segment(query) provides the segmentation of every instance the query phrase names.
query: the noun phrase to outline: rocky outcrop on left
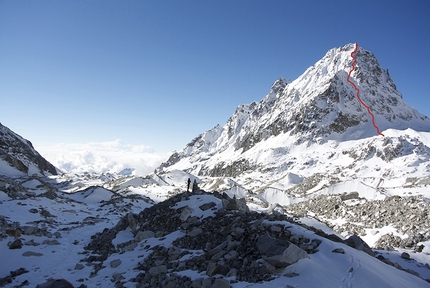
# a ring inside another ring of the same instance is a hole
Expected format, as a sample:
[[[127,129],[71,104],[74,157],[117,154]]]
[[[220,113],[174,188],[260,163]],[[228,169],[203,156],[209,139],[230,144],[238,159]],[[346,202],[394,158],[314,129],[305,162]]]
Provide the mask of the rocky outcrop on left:
[[[57,171],[55,167],[37,152],[34,148],[31,142],[23,138],[0,123],[0,160],[5,161],[12,167],[23,173],[31,175],[37,173],[49,175],[57,175]]]

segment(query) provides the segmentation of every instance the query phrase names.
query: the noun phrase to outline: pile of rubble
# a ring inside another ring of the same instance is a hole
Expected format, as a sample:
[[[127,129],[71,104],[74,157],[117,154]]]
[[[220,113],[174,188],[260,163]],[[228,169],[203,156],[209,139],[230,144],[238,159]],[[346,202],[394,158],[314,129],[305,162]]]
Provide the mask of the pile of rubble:
[[[338,195],[322,195],[300,203],[290,205],[285,208],[288,214],[307,216],[311,216],[325,223],[340,234],[345,235],[351,232],[360,236],[364,236],[369,232],[365,229],[371,229],[371,233],[379,234],[379,229],[390,226],[396,229],[398,233],[407,237],[402,239],[398,236],[387,234],[380,237],[375,246],[381,249],[391,249],[391,247],[398,247],[402,248],[415,249],[419,251],[420,247],[419,243],[430,240],[430,205],[426,200],[421,197],[416,196],[406,197],[395,196],[387,198],[383,200],[367,200],[364,198],[359,198],[358,192],[352,192],[348,194]],[[343,220],[343,225],[339,220]]]
[[[286,267],[313,253],[318,253],[318,248],[322,241],[320,236],[372,253],[369,247],[358,237],[344,241],[334,235],[328,235],[319,230],[314,230],[315,238],[310,239],[297,232],[297,223],[290,218],[279,213],[268,214],[249,211],[244,199],[232,199],[224,194],[199,191],[195,193],[183,193],[145,209],[138,215],[130,213],[123,217],[114,228],[95,234],[86,248],[91,255],[84,260],[96,267],[95,272],[111,254],[131,251],[139,246],[150,251],[135,268],[139,273],[132,281],[138,282],[137,287],[230,287],[230,284],[241,281],[254,283],[271,280]],[[181,202],[186,201],[197,195],[211,195],[213,201],[205,203],[198,207],[199,212],[212,211],[214,216],[206,217],[196,217],[189,206],[177,206]],[[156,237],[162,239],[179,231],[178,236],[169,246],[161,245],[145,245],[145,239]],[[134,239],[120,245],[113,245],[112,241],[119,231],[127,229],[133,231]],[[205,276],[194,280],[184,275],[181,271],[193,271]],[[114,280],[117,287],[121,287],[124,279],[119,275]],[[284,276],[291,277],[299,276],[294,274]],[[335,253],[343,253],[339,248]],[[216,203],[222,203],[221,207]],[[309,227],[303,227],[303,231]]]

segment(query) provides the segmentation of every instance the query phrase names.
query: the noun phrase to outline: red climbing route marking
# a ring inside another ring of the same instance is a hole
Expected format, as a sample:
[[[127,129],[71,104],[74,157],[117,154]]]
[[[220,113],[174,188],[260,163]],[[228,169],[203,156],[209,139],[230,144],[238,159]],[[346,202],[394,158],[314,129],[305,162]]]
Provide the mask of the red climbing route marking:
[[[353,86],[356,91],[356,96],[362,105],[367,109],[368,113],[369,114],[370,114],[372,119],[372,123],[374,127],[379,135],[383,136],[385,135],[381,133],[378,127],[375,123],[374,119],[374,115],[371,111],[369,107],[363,102],[359,95],[360,91],[356,86],[350,79],[351,72],[352,73],[355,69],[356,58],[354,55],[358,50],[358,43],[356,43],[355,51],[351,52],[351,57],[355,60],[353,60],[351,69],[348,74],[347,81]]]

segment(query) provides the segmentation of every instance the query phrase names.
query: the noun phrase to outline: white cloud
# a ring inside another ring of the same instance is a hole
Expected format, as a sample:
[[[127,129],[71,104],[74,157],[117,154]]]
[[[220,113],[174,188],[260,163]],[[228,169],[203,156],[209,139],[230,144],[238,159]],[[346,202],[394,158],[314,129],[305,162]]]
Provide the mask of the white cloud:
[[[69,173],[92,172],[102,173],[109,172],[119,172],[126,168],[134,168],[133,174],[138,175],[146,175],[150,173],[163,162],[167,160],[171,153],[156,153],[153,148],[142,145],[133,145],[127,144],[119,140],[106,142],[92,142],[84,144],[56,144],[52,145],[35,147],[38,152],[46,159],[62,171]]]

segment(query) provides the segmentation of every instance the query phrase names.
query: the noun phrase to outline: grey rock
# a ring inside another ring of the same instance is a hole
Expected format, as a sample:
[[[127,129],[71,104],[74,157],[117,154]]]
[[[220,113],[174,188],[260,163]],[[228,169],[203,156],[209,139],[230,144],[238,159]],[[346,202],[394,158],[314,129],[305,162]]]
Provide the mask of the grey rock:
[[[114,259],[116,260],[112,260],[110,263],[110,266],[111,268],[115,268],[119,266],[122,262],[120,259]]]
[[[116,231],[120,231],[124,230],[128,227],[128,223],[127,218],[126,220],[123,216],[118,222],[115,227]]]
[[[230,252],[225,255],[224,254],[224,259],[228,260],[229,261],[233,260],[239,256],[237,255],[239,255],[237,251],[233,250],[230,251]]]
[[[334,253],[345,254],[345,252],[343,248],[336,248],[331,251]]]
[[[224,279],[216,279],[211,287],[212,288],[230,288],[230,282]]]
[[[222,250],[226,248],[227,246],[227,241],[225,241],[223,242],[208,252],[211,256],[218,253]]]
[[[133,212],[132,214],[131,212],[127,214],[128,227],[133,230],[135,230],[137,225],[137,222],[135,218]]]
[[[409,253],[405,252],[404,252],[401,254],[401,258],[406,260],[410,260],[411,258]]]
[[[57,240],[53,239],[55,240],[52,240],[47,239],[43,241],[42,244],[51,245],[60,245],[60,244]]]
[[[198,278],[198,279],[193,280],[190,287],[193,288],[201,288],[202,286],[202,280],[203,280],[202,278]]]
[[[22,234],[23,233],[25,235],[32,235],[37,232],[37,227],[31,226],[25,226],[21,227],[23,230]]]
[[[212,279],[208,278],[206,278],[202,280],[202,286],[200,287],[205,288],[211,288],[212,284]]]
[[[21,249],[23,245],[20,239],[16,239],[16,240],[10,243],[8,243],[9,250],[10,249]]]
[[[30,256],[34,256],[39,257],[44,255],[45,254],[29,251],[27,251],[23,253],[22,256],[28,257]]]
[[[209,262],[206,272],[207,275],[211,277],[217,274],[222,274],[225,269],[225,267],[216,262]]]
[[[203,232],[203,230],[201,228],[197,227],[193,228],[189,233],[188,231],[187,236],[191,237],[195,237]]]
[[[162,265],[155,267],[151,267],[148,271],[148,272],[151,276],[155,276],[161,274],[161,273],[165,273],[167,272],[167,268],[166,265]]]
[[[180,220],[185,221],[189,218],[193,211],[193,209],[187,206],[188,207],[185,207],[182,211],[180,216]]]
[[[203,211],[205,211],[216,206],[216,203],[214,202],[208,202],[210,203],[206,203],[198,207]]]
[[[84,264],[78,263],[76,264],[74,269],[77,270],[81,270],[86,266],[82,265]]]
[[[168,252],[168,257],[170,261],[175,260],[177,260],[179,257],[181,253],[181,249],[178,248],[174,246],[173,246],[169,248],[167,252]]]
[[[135,241],[138,242],[142,241],[142,240],[155,237],[155,233],[154,232],[149,230],[144,230],[146,231],[138,231],[135,237],[134,238]]]
[[[237,269],[235,268],[231,268],[227,274],[226,277],[236,277],[237,275]]]
[[[136,248],[138,244],[136,243],[138,242],[135,242],[131,243],[122,248],[122,250],[127,252],[132,251]]]
[[[223,198],[222,201],[223,208],[226,210],[236,210],[245,212],[249,212],[249,208],[246,204],[246,202],[245,198],[241,198],[239,199],[235,198],[231,199],[232,198],[227,199]]]
[[[367,244],[367,243],[358,236],[354,234],[347,239],[345,240],[345,244],[356,249],[364,252],[372,256],[374,256],[374,252],[372,250]]]
[[[343,201],[355,199],[359,199],[359,193],[355,191],[354,192],[346,193],[346,192],[341,195],[340,196],[341,200]]]
[[[294,244],[277,239],[275,239],[267,235],[262,235],[257,241],[257,247],[262,255],[263,259],[272,265],[278,268],[282,268],[297,262],[298,260],[309,257],[307,253]]]
[[[285,249],[290,245],[286,242],[278,239],[275,239],[267,235],[263,235],[258,238],[256,245],[262,255],[271,256],[282,254]]]

